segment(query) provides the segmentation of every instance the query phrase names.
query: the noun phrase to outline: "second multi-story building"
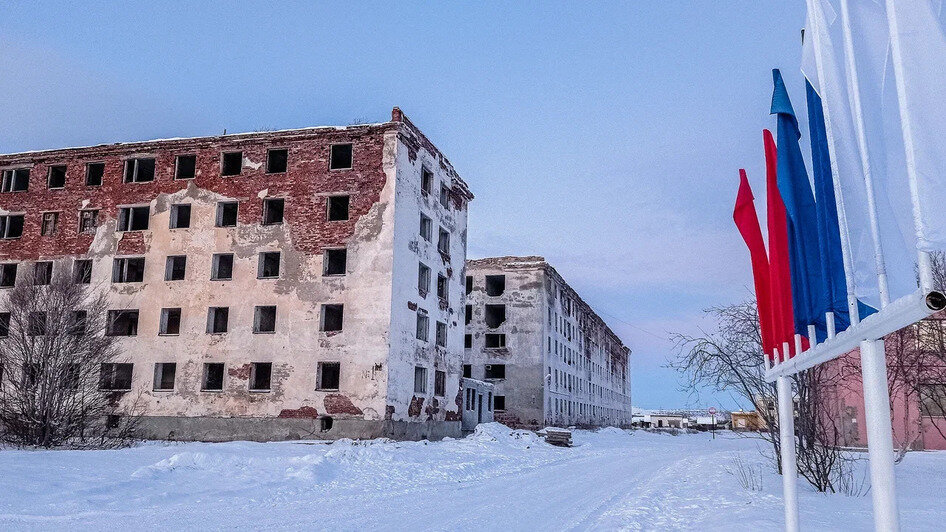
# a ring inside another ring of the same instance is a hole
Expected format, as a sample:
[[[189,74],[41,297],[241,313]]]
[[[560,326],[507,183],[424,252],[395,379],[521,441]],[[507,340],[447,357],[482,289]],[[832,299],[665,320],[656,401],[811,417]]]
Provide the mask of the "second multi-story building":
[[[508,425],[532,428],[547,425],[599,426],[604,425],[630,426],[631,419],[630,351],[604,322],[542,257],[498,257],[467,261],[466,287],[464,376],[494,383],[494,417]]]
[[[469,189],[441,152],[396,107],[386,123],[125,143],[0,155],[0,308],[4,289],[22,282],[44,283],[56,275],[109,292],[109,335],[120,336],[121,358],[102,367],[102,389],[117,395],[120,409],[136,407],[144,414],[140,427],[144,437],[209,440],[360,437],[431,438],[460,435],[460,386],[463,339],[462,305]],[[3,379],[16,378],[9,368]]]

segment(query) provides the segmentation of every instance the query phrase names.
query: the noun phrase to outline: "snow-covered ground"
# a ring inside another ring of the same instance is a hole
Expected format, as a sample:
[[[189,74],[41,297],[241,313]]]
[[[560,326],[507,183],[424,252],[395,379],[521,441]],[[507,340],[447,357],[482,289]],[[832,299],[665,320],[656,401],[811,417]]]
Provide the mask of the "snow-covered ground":
[[[727,433],[674,436],[610,428],[595,432],[576,431],[574,448],[554,448],[529,432],[512,431],[498,424],[488,424],[466,439],[437,442],[368,442],[302,443],[148,444],[117,451],[0,451],[0,530],[33,529],[104,530],[183,529],[479,530],[629,529],[776,530],[783,524],[779,476],[765,472],[761,491],[746,491],[729,471],[736,456],[759,467],[764,463],[759,441]],[[946,453],[912,453],[896,468],[904,530],[941,530],[946,520]],[[802,528],[813,530],[870,530],[870,496],[821,495],[801,486]]]

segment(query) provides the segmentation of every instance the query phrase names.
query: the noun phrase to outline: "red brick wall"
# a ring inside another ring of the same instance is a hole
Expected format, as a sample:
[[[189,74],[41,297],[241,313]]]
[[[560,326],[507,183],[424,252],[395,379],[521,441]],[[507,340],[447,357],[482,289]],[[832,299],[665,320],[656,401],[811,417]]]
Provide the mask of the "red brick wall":
[[[0,156],[0,168],[25,163],[33,164],[28,192],[0,193],[0,209],[11,212],[25,212],[23,236],[14,240],[0,240],[0,260],[30,260],[88,253],[94,235],[78,233],[79,208],[99,208],[99,225],[117,217],[119,205],[148,203],[160,194],[170,194],[192,186],[239,200],[239,224],[260,224],[263,202],[258,193],[268,189],[268,196],[286,197],[285,216],[295,248],[308,253],[320,253],[323,247],[342,245],[352,236],[356,222],[378,199],[385,182],[382,161],[384,133],[399,125],[389,124],[291,131],[110,145]],[[146,183],[123,183],[123,160],[137,155],[156,157],[155,181]],[[244,166],[241,176],[225,177],[220,176],[221,152],[243,150],[245,160],[263,164],[258,170]],[[327,193],[351,192],[349,221],[327,222]],[[330,146],[335,143],[353,143],[353,169],[329,171]],[[197,154],[197,177],[192,180],[174,180],[175,156],[181,154]],[[266,174],[266,153],[269,148],[289,148],[288,172],[280,174]],[[48,190],[46,184],[48,166],[68,164],[65,189]],[[89,162],[105,162],[105,173],[102,186],[85,186],[85,165]],[[57,234],[51,236],[39,236],[43,211],[60,211]],[[126,234],[121,241],[121,252],[144,252],[145,240],[140,235]]]

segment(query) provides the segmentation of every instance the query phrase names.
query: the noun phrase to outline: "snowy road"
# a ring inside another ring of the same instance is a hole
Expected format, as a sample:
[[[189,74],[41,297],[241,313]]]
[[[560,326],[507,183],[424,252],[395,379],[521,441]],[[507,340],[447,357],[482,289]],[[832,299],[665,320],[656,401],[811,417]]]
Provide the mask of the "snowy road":
[[[297,443],[151,444],[119,451],[0,451],[0,529],[138,530],[158,527],[169,529],[494,530],[665,530],[670,529],[735,530],[781,529],[780,478],[764,473],[762,491],[745,491],[728,471],[735,455],[760,466],[764,463],[757,441],[725,433],[713,441],[708,434],[675,436],[608,429],[596,433],[576,432],[574,448],[562,449],[547,445],[530,433],[512,432],[494,423],[468,439],[442,442]],[[913,453],[898,468],[905,530],[932,530],[946,518],[946,453]],[[807,529],[853,530],[870,528],[870,497],[824,496],[802,487],[802,525]]]

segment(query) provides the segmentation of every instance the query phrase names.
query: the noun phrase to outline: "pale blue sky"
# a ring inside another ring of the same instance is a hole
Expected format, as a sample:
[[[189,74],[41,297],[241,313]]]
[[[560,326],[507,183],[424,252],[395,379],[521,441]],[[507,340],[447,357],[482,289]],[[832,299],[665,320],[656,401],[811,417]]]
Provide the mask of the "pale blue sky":
[[[470,214],[470,255],[543,254],[632,347],[634,404],[647,408],[734,404],[728,394],[691,396],[680,391],[677,375],[661,367],[672,352],[667,331],[694,331],[701,323],[701,308],[748,297],[751,283],[747,255],[730,219],[739,166],[747,167],[758,197],[763,197],[761,128],[775,126],[769,112],[772,67],[781,67],[800,116],[804,116],[803,79],[799,71],[803,0],[718,2],[550,3],[510,6],[499,3],[150,3],[144,6],[96,2],[5,4],[0,10],[0,152],[168,137],[386,120],[396,104],[446,153],[476,195]]]

